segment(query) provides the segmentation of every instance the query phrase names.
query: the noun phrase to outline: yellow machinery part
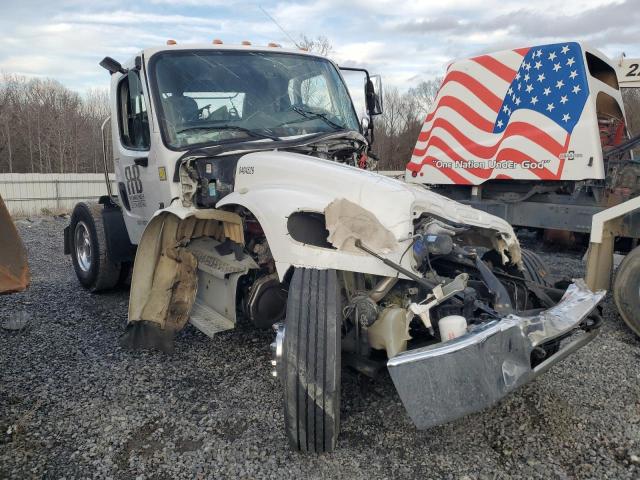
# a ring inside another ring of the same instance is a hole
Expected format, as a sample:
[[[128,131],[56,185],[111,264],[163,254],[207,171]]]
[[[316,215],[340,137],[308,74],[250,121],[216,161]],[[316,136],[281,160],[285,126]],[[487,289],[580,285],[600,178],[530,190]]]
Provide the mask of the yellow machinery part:
[[[4,202],[0,196],[0,294],[13,293],[25,290],[28,286],[30,282],[30,274],[28,266],[26,251]]]

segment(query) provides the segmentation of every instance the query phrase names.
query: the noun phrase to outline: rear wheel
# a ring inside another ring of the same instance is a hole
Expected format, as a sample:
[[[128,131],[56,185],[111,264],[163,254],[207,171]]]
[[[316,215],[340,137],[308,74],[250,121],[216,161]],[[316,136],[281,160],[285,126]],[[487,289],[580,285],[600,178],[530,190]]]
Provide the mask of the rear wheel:
[[[340,293],[336,271],[299,268],[294,271],[289,289],[282,357],[283,363],[280,373],[284,382],[285,427],[291,446],[301,451],[319,453],[334,451],[339,431],[341,360],[341,308]]]
[[[636,247],[624,258],[616,273],[613,285],[613,297],[619,312],[625,322],[636,335],[640,336],[640,247]]]
[[[101,214],[102,207],[98,204],[80,203],[74,209],[71,218],[70,226],[71,238],[71,253],[72,261],[76,275],[82,286],[92,292],[96,292],[113,288],[117,285],[121,274],[121,268],[120,264],[112,262],[108,257],[105,234]]]

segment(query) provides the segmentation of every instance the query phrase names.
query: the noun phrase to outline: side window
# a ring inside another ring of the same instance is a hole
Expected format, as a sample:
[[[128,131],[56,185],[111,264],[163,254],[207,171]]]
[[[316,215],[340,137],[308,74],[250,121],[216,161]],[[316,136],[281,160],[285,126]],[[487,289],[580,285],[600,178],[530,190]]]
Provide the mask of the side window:
[[[125,147],[137,150],[148,150],[150,146],[150,138],[148,117],[145,100],[142,91],[141,81],[137,72],[132,71],[121,81],[118,87],[119,117],[119,122],[120,135],[122,143]]]

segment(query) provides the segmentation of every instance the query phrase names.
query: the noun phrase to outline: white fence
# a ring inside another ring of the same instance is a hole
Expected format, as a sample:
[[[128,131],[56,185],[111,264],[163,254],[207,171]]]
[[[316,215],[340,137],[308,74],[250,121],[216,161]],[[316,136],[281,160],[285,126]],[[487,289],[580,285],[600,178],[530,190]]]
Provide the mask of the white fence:
[[[96,200],[107,193],[104,174],[0,174],[0,193],[11,215],[16,216],[36,215],[49,212],[70,211],[76,203],[82,200]],[[111,181],[114,182],[114,178],[111,174]]]

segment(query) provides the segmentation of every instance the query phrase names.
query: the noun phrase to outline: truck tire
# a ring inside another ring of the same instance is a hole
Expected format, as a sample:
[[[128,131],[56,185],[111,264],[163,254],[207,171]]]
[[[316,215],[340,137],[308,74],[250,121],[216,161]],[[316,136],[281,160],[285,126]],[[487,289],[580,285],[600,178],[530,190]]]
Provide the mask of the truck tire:
[[[613,285],[613,297],[619,312],[625,322],[636,335],[640,336],[640,247],[636,247],[625,256],[616,273]]]
[[[544,260],[531,250],[525,249],[521,250],[523,264],[525,269],[524,274],[526,280],[533,281],[545,286],[551,287],[553,286],[547,279],[550,271]]]
[[[320,453],[334,451],[339,431],[341,364],[341,299],[336,271],[296,268],[293,274],[288,294],[283,353],[283,364],[285,429],[292,447],[303,452]]]
[[[106,238],[101,213],[102,207],[98,204],[82,202],[76,205],[73,211],[70,223],[71,245],[71,257],[76,275],[81,285],[93,293],[114,288],[120,279],[121,267],[119,263],[114,263],[108,258]]]

